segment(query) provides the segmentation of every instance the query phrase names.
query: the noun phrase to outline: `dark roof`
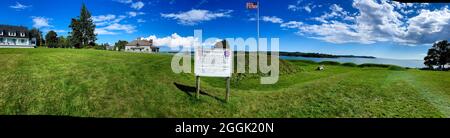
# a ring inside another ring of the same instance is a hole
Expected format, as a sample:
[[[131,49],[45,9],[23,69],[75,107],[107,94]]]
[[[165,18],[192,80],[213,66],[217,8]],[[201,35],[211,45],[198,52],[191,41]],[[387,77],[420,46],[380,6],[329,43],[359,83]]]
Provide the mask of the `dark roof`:
[[[3,35],[1,36],[6,37],[23,37],[21,36],[20,35],[20,33],[25,33],[25,36],[22,36],[24,37],[28,37],[29,32],[27,28],[23,26],[19,26],[5,25],[0,24],[0,32],[3,32]],[[16,34],[16,36],[8,36],[8,32],[15,32]]]
[[[135,40],[131,42],[125,45],[128,46],[150,46],[151,49],[159,49],[159,47],[153,46],[153,42],[151,39],[150,41],[146,40]]]
[[[152,46],[152,41],[144,40],[135,40],[131,42],[126,45],[127,46]]]

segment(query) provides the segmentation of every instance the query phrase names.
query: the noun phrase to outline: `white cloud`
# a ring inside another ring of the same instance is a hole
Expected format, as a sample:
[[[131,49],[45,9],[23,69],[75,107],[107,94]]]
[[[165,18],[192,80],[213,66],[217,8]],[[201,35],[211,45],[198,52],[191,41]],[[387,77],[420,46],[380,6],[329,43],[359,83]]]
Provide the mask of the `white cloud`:
[[[282,19],[275,16],[263,16],[262,19],[263,21],[275,23],[283,23],[283,20]]]
[[[135,2],[131,4],[131,8],[133,8],[137,10],[139,10],[145,6],[145,4],[143,2],[139,1],[137,2]]]
[[[36,16],[32,16],[33,26],[33,27],[37,28],[50,27],[52,26],[50,25],[49,24],[49,20],[52,20],[49,18]]]
[[[132,0],[113,0],[120,3],[122,3],[127,4],[132,3]]]
[[[409,19],[407,23],[410,25],[407,28],[406,36],[405,39],[408,40],[413,43],[432,43],[436,41],[436,40],[449,39],[450,37],[450,10],[447,8],[443,8],[445,9],[431,11],[429,10],[421,10],[419,15],[416,16]]]
[[[302,5],[301,4],[302,1],[297,1],[296,4],[292,4],[288,5],[288,10],[295,11],[299,11],[303,10],[309,13],[311,13],[313,9],[317,7],[318,6],[311,4],[313,3],[309,3]]]
[[[31,5],[24,5],[18,2],[16,2],[16,5],[12,5],[8,7],[18,10],[23,10],[31,7]]]
[[[146,13],[142,12],[138,12],[130,11],[132,12],[127,12],[127,14],[131,17],[135,17],[139,15],[143,15]]]
[[[92,20],[95,22],[99,22],[108,21],[112,20],[116,18],[116,15],[110,14],[105,15],[93,16],[92,15]]]
[[[95,30],[95,34],[104,35],[115,35],[118,33],[111,31],[110,31],[104,28],[96,28]]]
[[[166,37],[159,38],[154,35],[150,36],[146,38],[142,38],[145,40],[152,40],[154,45],[157,46],[167,46],[172,48],[179,47],[193,47],[198,41],[198,39],[191,36],[183,37],[177,34],[178,33],[174,33],[170,36],[166,36]]]
[[[106,30],[111,31],[125,31],[127,33],[134,33],[136,31],[136,27],[133,25],[127,24],[123,24],[116,23],[109,25],[103,28]]]
[[[310,5],[305,5],[307,6],[303,7],[304,10],[310,13],[312,10],[309,6]]]
[[[192,10],[184,12],[174,13],[170,13],[166,14],[162,13],[161,14],[162,17],[177,20],[179,24],[186,25],[195,25],[204,21],[207,21],[212,20],[217,18],[226,17],[231,17],[230,13],[234,11],[230,10],[229,10],[218,12],[212,12],[207,10],[193,9]]]
[[[319,24],[306,24],[300,21],[278,22],[282,28],[298,29],[297,34],[316,39],[322,40],[333,43],[356,43],[369,44],[379,42],[392,42],[400,44],[408,45],[429,44],[435,42],[436,40],[449,39],[450,33],[450,10],[446,7],[440,9],[436,9],[432,11],[428,10],[420,10],[416,16],[409,17],[402,14],[408,14],[408,8],[421,7],[425,7],[429,4],[402,4],[384,0],[380,1],[368,0],[354,0],[352,6],[358,11],[354,13],[348,12],[338,5],[334,4],[330,6],[330,12],[312,19],[319,21]],[[407,10],[402,13],[401,9]]]
[[[297,11],[301,9],[302,8],[295,6],[297,5],[288,5],[288,9],[292,11]]]
[[[111,14],[106,14],[108,15],[103,15],[93,16],[92,18],[97,27],[95,30],[95,33],[101,35],[113,35],[120,34],[120,32],[131,33],[137,32],[136,31],[136,26],[129,24],[125,24],[119,23],[126,18],[128,17],[124,15],[119,15],[119,16]],[[141,13],[137,13],[135,14],[139,14]]]
[[[92,16],[92,19],[96,25],[97,26],[103,26],[110,25],[114,23],[118,23],[120,22],[128,16],[123,15],[119,15],[119,16],[111,14],[106,14],[108,15],[104,15]]]
[[[334,4],[330,6],[331,13],[326,13],[318,17],[312,18],[315,20],[324,23],[328,23],[329,18],[330,19],[343,17],[342,18],[345,20],[354,20],[354,17],[349,16],[350,13],[346,11],[343,10],[343,8],[336,4]]]
[[[303,23],[302,22],[294,21],[288,21],[290,22],[281,23],[280,27],[287,28],[300,28]]]

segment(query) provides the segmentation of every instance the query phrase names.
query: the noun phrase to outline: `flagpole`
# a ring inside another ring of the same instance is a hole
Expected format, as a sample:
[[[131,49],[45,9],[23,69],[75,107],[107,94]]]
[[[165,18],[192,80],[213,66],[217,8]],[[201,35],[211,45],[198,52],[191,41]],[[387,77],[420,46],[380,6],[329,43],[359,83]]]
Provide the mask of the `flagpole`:
[[[260,35],[260,24],[259,26],[260,18],[260,14],[259,16],[260,12],[259,14],[260,10],[259,12],[260,8],[260,1],[258,0],[257,3],[257,51],[259,51],[260,45],[259,46],[260,42],[259,43]]]

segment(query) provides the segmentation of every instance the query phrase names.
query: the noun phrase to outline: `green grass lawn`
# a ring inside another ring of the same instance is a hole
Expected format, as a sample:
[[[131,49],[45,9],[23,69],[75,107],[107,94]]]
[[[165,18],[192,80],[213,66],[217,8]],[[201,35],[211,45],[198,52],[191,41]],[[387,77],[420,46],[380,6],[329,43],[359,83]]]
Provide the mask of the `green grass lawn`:
[[[224,78],[202,78],[202,95],[198,101],[195,97],[195,79],[193,74],[176,74],[172,72],[170,65],[172,56],[167,54],[143,54],[93,50],[55,49],[0,49],[0,115],[63,115],[89,117],[277,117],[391,117],[450,117],[450,72],[424,71],[412,69],[395,71],[387,68],[367,67],[355,67],[335,65],[326,65],[326,71],[314,71],[318,64],[299,61],[284,61],[281,68],[296,71],[283,71],[278,84],[268,85],[260,85],[258,77],[249,77],[236,81],[232,81],[231,98],[228,103],[224,103],[225,83]]]

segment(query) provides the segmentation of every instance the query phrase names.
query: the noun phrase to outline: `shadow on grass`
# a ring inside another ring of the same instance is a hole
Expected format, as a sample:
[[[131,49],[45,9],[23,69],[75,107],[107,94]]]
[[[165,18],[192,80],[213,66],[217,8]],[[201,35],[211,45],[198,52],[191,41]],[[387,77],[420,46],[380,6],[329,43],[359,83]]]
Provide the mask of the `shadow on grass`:
[[[189,86],[182,84],[174,82],[174,85],[180,90],[186,93],[188,96],[195,97],[196,93],[196,87]],[[222,99],[216,96],[211,95],[207,93],[204,91],[200,90],[200,95],[204,95],[215,99],[223,103],[225,103],[225,100]]]

